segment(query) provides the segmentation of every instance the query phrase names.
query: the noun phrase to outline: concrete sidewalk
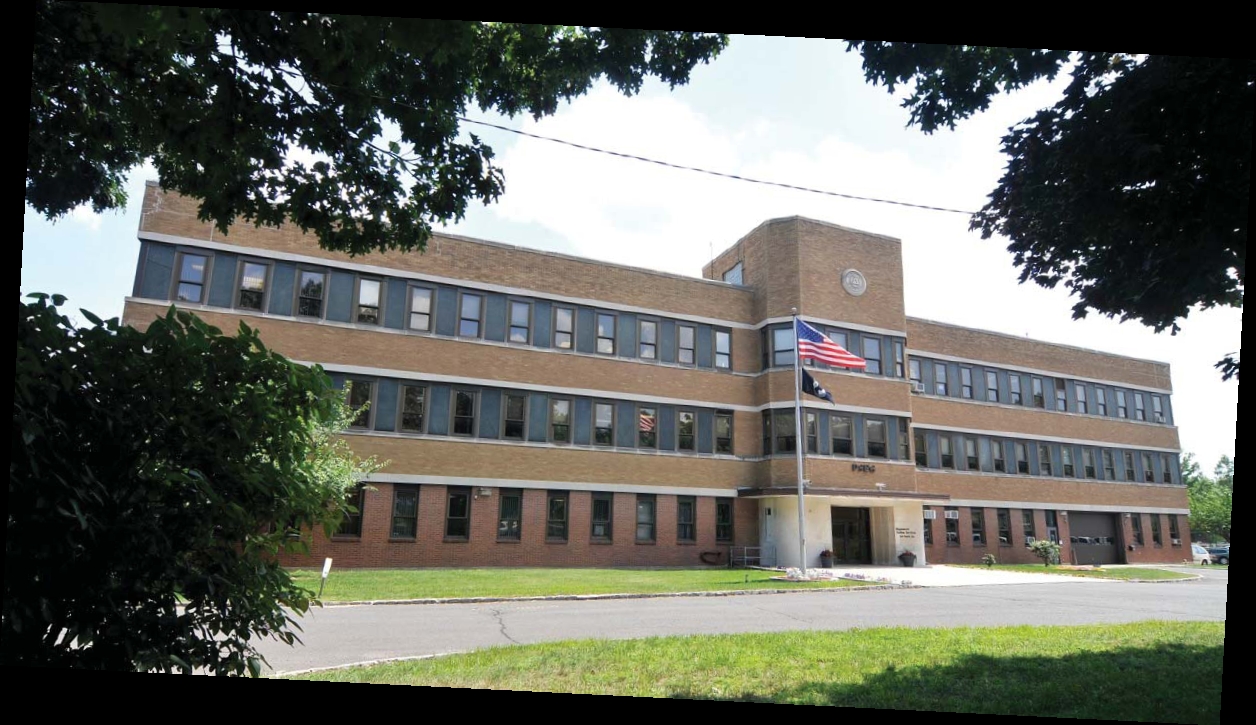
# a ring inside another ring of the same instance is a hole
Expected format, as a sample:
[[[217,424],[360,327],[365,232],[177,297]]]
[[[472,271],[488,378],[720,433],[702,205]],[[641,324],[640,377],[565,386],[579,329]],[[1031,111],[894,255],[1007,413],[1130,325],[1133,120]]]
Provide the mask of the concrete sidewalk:
[[[892,584],[909,584],[924,587],[949,587],[1012,584],[1089,583],[1104,581],[1100,579],[1056,574],[995,570],[937,565],[920,567],[866,566],[844,567],[833,567],[834,571],[842,575],[851,574],[874,581],[888,578]]]

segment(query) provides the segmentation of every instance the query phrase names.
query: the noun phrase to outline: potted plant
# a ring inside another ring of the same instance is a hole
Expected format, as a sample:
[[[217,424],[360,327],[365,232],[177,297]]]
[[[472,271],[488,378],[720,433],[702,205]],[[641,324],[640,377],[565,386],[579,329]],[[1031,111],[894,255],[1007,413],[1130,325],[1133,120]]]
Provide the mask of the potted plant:
[[[904,550],[898,557],[903,566],[908,567],[913,567],[916,560],[916,554],[909,550]]]
[[[825,549],[819,553],[820,561],[821,568],[831,568],[833,564],[833,551],[829,549]]]

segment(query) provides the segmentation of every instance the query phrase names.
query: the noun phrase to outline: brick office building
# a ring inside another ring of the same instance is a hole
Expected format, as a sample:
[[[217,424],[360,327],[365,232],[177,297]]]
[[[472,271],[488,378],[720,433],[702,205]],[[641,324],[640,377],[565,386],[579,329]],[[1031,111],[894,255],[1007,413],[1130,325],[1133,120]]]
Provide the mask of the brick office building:
[[[1004,562],[1030,562],[1026,540],[1048,536],[1061,542],[1065,562],[1175,562],[1190,558],[1187,495],[1180,479],[1168,365],[908,317],[904,309],[901,246],[896,239],[796,217],[766,221],[712,261],[698,279],[446,235],[433,237],[425,254],[375,254],[354,258],[324,251],[298,231],[236,227],[226,237],[196,219],[196,203],[148,185],[143,203],[139,265],[123,321],[143,327],[173,301],[228,331],[243,317],[276,350],[295,360],[320,364],[369,409],[346,434],[356,451],[390,461],[359,494],[361,512],[329,541],[317,536],[307,564],[331,555],[341,566],[687,565],[726,560],[732,547],[755,546],[780,565],[797,565],[791,309],[868,362],[866,373],[809,368],[837,402],[805,402],[807,554],[813,567],[825,548],[843,563],[895,564],[902,550],[916,553],[916,563],[975,562],[988,552]]]

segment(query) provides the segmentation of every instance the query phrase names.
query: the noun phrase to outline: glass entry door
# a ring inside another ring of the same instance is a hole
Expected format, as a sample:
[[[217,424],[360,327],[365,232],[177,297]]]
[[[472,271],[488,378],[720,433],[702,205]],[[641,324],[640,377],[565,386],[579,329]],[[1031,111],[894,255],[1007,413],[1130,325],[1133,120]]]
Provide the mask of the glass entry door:
[[[833,556],[834,563],[849,564],[871,564],[869,512],[866,508],[835,508],[831,509],[832,524]]]

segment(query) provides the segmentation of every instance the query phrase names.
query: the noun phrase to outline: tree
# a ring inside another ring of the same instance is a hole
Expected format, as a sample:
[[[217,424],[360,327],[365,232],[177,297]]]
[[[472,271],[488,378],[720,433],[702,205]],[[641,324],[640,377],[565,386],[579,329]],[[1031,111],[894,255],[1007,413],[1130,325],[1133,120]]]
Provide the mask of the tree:
[[[305,12],[211,9],[36,0],[25,201],[41,213],[54,218],[88,202],[97,211],[125,206],[123,183],[128,171],[151,158],[164,188],[200,199],[200,216],[224,231],[237,218],[272,227],[287,222],[316,235],[324,248],[354,254],[387,249],[422,250],[434,223],[461,219],[470,200],[495,201],[505,188],[491,148],[473,134],[460,137],[460,119],[469,107],[539,117],[554,113],[559,102],[582,95],[602,76],[623,93],[634,94],[648,76],[675,85],[686,83],[693,68],[720,53],[728,39],[716,34],[525,24],[344,16]]]
[[[1028,547],[1032,553],[1043,561],[1044,566],[1048,567],[1054,563],[1059,563],[1060,559],[1061,548],[1058,543],[1044,539],[1038,539],[1031,543]]]
[[[142,332],[83,312],[92,325],[76,329],[59,310],[65,298],[35,295],[19,306],[0,657],[4,665],[75,667],[106,670],[259,673],[261,662],[253,642],[267,636],[293,643],[292,616],[307,611],[313,593],[296,585],[275,555],[308,545],[299,532],[321,526],[330,533],[344,514],[346,493],[380,464],[354,457],[339,434],[352,414],[321,369],[299,366],[264,348],[254,330],[242,324],[236,336],[227,336],[188,313],[171,310]]]
[[[1183,480],[1187,486],[1190,505],[1190,522],[1192,533],[1208,539],[1222,538],[1229,543],[1233,500],[1233,461],[1227,456],[1222,456],[1214,470],[1214,477],[1204,475],[1192,455],[1187,454],[1182,461]]]
[[[987,239],[997,234],[1008,238],[1021,279],[1051,288],[1062,282],[1077,299],[1072,314],[1078,320],[1091,311],[1177,333],[1179,321],[1195,308],[1242,307],[1248,227],[1254,108],[1256,104],[1256,60],[957,46],[855,40],[847,48],[860,50],[867,80],[893,91],[901,84],[913,84],[902,105],[910,110],[910,123],[928,134],[986,109],[994,96],[1058,74],[1068,67],[1071,79],[1061,100],[1010,129],[1001,144],[1009,165],[984,207],[972,218],[971,227]],[[1226,380],[1240,376],[1237,351],[1216,364]]]

